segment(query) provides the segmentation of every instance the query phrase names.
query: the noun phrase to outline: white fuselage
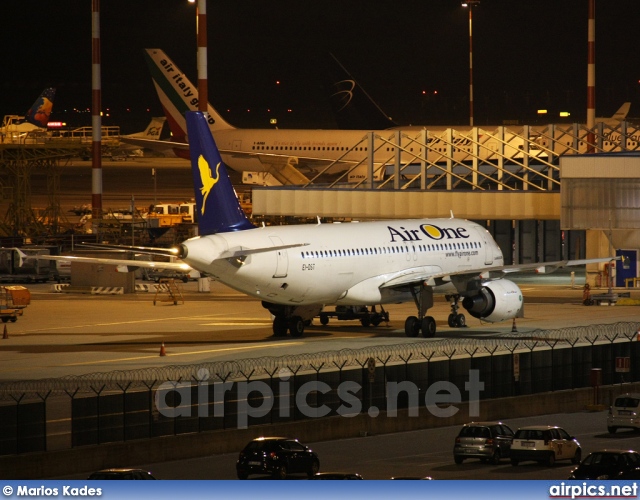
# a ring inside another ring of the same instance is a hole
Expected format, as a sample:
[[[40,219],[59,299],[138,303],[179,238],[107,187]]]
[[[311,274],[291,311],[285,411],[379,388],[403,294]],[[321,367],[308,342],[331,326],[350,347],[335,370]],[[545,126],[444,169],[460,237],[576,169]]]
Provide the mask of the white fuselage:
[[[224,162],[237,171],[250,171],[257,172],[268,171],[270,162],[285,163],[287,157],[295,159],[293,164],[306,174],[321,172],[332,176],[354,168],[356,175],[364,176],[371,156],[374,163],[374,174],[380,175],[382,166],[394,165],[398,151],[401,165],[418,164],[423,160],[433,163],[445,162],[448,157],[460,162],[478,158],[482,160],[495,159],[499,157],[522,158],[522,138],[516,134],[509,132],[499,139],[494,131],[488,132],[478,129],[475,137],[470,130],[438,129],[434,128],[424,132],[420,130],[405,130],[399,134],[395,131],[335,130],[221,129],[212,131]],[[539,155],[541,151],[530,151],[531,156]],[[373,135],[373,146],[370,142],[369,135]],[[271,157],[282,159],[275,162]]]
[[[416,219],[355,223],[342,223],[289,226],[274,226],[193,238],[183,243],[189,252],[183,260],[194,268],[211,274],[217,279],[237,290],[269,302],[288,305],[325,304],[366,305],[399,302],[411,297],[408,288],[385,288],[383,284],[407,274],[422,274],[437,275],[503,264],[502,253],[486,230],[475,223],[458,219]],[[217,259],[225,252],[304,243],[304,246],[247,255],[242,261],[235,258]],[[448,289],[455,291],[452,285]]]

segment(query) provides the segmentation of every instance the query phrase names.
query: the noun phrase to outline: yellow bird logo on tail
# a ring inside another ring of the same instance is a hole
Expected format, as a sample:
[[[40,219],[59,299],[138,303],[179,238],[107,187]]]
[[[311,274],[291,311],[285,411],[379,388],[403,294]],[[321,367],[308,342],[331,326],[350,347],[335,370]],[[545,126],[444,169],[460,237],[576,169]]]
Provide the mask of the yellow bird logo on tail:
[[[206,202],[208,196],[219,179],[219,173],[220,161],[216,167],[216,175],[214,179],[209,164],[201,154],[198,159],[198,164],[202,185],[200,191],[203,196],[203,200],[201,209],[201,213],[203,216],[205,212]]]

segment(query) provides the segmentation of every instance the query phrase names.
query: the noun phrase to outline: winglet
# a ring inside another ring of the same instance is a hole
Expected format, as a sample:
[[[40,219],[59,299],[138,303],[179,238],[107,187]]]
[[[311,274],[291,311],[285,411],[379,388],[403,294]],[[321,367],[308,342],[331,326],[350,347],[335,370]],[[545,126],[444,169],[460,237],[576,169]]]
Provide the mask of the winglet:
[[[53,102],[56,88],[46,88],[41,94],[31,107],[26,114],[25,119],[32,124],[41,127],[46,127],[48,123],[51,112],[52,112]]]
[[[199,235],[205,235],[226,232],[237,231],[255,228],[247,218],[241,207],[209,128],[206,116],[201,112],[186,112],[186,119],[195,196],[199,219]]]

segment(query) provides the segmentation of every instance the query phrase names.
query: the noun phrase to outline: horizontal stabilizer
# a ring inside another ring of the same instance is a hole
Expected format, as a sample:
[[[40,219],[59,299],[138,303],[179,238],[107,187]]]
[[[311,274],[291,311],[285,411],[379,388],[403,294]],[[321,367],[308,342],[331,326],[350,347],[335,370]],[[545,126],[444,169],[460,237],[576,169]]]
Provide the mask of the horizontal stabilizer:
[[[118,272],[124,272],[120,270],[129,267],[131,271],[138,268],[159,269],[166,269],[184,271],[188,271],[193,268],[183,262],[166,262],[129,260],[91,257],[69,256],[36,255],[37,260],[53,260],[94,264],[112,265],[119,267]]]

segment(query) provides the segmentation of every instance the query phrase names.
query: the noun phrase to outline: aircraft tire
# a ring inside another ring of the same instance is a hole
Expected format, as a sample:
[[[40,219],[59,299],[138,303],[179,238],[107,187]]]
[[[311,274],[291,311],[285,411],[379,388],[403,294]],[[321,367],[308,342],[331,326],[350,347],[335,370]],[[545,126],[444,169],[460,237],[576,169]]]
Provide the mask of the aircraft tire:
[[[274,337],[282,337],[287,335],[288,324],[286,318],[280,316],[276,316],[273,321],[273,333]]]
[[[434,337],[436,332],[436,323],[434,318],[430,316],[427,316],[422,319],[421,325],[422,335],[427,338]]]
[[[420,329],[420,322],[416,316],[409,316],[405,322],[405,334],[409,337],[415,337],[419,335]]]
[[[465,327],[466,325],[466,318],[464,314],[460,313],[461,314],[456,315],[455,322],[457,327]]]
[[[298,316],[293,316],[289,321],[289,331],[292,337],[301,337],[303,334],[305,325],[303,319]]]
[[[456,315],[452,313],[448,315],[448,326],[452,328],[457,326],[456,321]]]
[[[324,326],[326,326],[329,322],[329,316],[325,313],[320,313],[320,323]]]

